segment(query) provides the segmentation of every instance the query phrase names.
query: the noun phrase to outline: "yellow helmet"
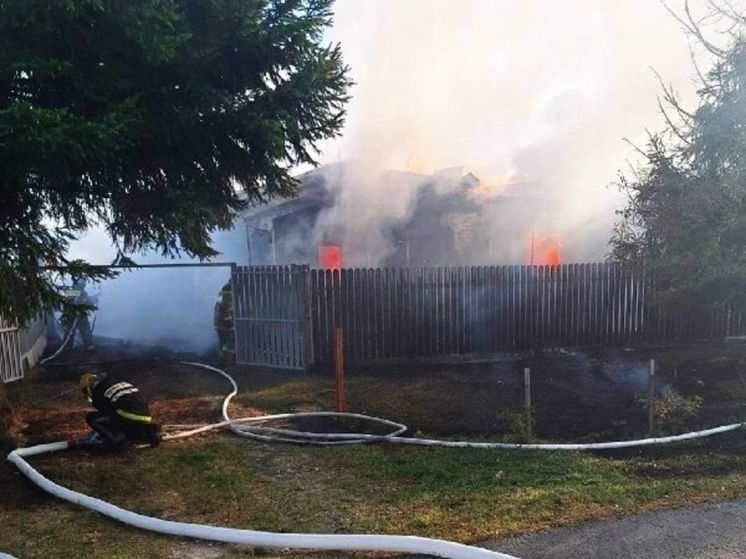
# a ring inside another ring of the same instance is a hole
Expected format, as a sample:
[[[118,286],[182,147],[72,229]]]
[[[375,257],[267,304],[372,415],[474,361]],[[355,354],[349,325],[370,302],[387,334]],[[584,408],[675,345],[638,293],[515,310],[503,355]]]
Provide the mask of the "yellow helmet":
[[[97,378],[96,373],[90,371],[81,375],[79,383],[80,388],[84,395],[90,398],[92,395],[92,390],[94,385]]]

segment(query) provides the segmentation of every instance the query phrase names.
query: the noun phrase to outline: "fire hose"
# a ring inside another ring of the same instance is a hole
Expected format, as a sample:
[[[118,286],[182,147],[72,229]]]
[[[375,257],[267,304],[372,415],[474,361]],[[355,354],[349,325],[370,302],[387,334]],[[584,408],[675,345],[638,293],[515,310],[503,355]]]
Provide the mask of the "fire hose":
[[[43,365],[57,357],[68,345],[76,330],[78,318],[75,318],[72,323],[59,348],[51,355],[39,361],[39,365]]]
[[[280,414],[230,419],[228,412],[229,404],[239,390],[235,380],[223,370],[200,363],[184,362],[219,374],[228,380],[233,388],[222,402],[223,421],[163,436],[165,440],[179,439],[220,428],[227,428],[237,435],[265,441],[316,444],[355,444],[373,442],[456,448],[481,448],[509,450],[592,450],[622,448],[669,443],[706,437],[743,428],[746,423],[736,423],[705,430],[672,436],[625,441],[581,444],[529,444],[459,441],[411,438],[399,436],[407,429],[405,425],[388,420],[360,414],[325,412],[312,412]],[[237,543],[268,547],[345,551],[372,551],[425,554],[452,559],[515,559],[508,555],[458,543],[413,536],[356,534],[349,535],[273,533],[170,521],[142,515],[58,485],[45,477],[30,465],[25,459],[40,454],[65,450],[72,446],[64,441],[13,450],[7,457],[25,476],[42,489],[59,498],[82,506],[135,527],[160,533],[230,543]],[[269,421],[313,417],[327,417],[331,416],[363,419],[384,425],[392,429],[387,435],[374,435],[362,433],[314,433],[261,426]]]

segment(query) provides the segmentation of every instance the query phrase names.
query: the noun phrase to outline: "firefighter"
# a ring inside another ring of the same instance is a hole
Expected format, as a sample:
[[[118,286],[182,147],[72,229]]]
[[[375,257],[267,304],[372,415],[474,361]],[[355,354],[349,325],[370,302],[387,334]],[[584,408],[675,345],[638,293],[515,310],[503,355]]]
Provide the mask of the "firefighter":
[[[137,388],[128,382],[114,380],[105,373],[86,372],[80,377],[80,389],[97,410],[86,415],[85,420],[94,432],[79,443],[83,444],[101,443],[115,450],[121,450],[137,443],[148,443],[153,448],[161,442],[161,427],[152,421],[148,406]]]
[[[79,313],[79,309],[74,310],[67,307],[63,312],[62,317],[62,325],[65,330],[63,342],[73,325],[80,334],[84,346],[87,351],[91,351],[95,349],[92,332],[87,312]],[[67,301],[72,304],[94,306],[97,301],[88,295],[85,289],[85,280],[81,279],[76,279],[71,288],[65,290],[64,294]],[[70,347],[74,346],[74,332],[71,338]]]
[[[229,363],[234,361],[235,357],[235,346],[234,327],[233,306],[232,285],[229,280],[221,289],[214,307],[214,318],[213,322],[218,338],[218,347],[219,357],[222,363]]]

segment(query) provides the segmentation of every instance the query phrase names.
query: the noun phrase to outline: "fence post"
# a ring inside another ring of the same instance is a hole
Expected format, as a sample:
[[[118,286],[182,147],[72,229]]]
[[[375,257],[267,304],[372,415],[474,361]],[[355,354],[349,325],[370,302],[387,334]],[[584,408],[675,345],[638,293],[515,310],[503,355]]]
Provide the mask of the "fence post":
[[[648,430],[650,435],[654,435],[655,423],[655,359],[651,358],[649,362],[649,375],[648,398]]]
[[[336,394],[336,411],[342,414],[345,410],[345,395],[343,349],[343,332],[341,328],[335,328],[334,343],[335,380]]]
[[[525,401],[526,434],[527,443],[532,441],[532,420],[531,395],[530,368],[526,367],[524,370]]]

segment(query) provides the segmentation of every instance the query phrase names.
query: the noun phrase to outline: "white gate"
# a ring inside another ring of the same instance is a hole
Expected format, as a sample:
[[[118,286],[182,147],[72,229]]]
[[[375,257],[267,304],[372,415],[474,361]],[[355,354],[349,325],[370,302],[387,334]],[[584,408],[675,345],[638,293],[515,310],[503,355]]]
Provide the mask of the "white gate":
[[[310,359],[306,352],[311,348],[307,341],[308,331],[308,266],[261,266],[257,267],[234,267],[232,275],[236,352],[236,362],[240,364],[265,366],[277,368],[304,370]]]

